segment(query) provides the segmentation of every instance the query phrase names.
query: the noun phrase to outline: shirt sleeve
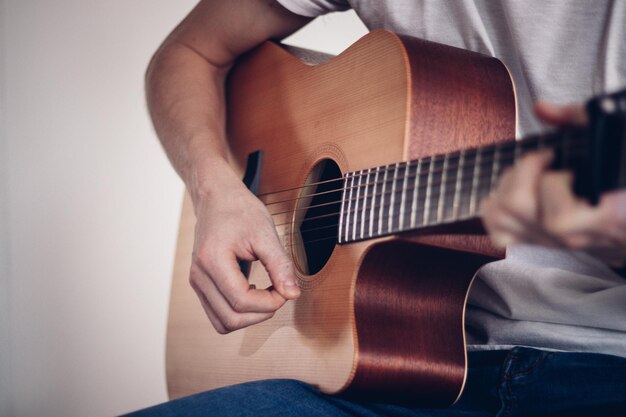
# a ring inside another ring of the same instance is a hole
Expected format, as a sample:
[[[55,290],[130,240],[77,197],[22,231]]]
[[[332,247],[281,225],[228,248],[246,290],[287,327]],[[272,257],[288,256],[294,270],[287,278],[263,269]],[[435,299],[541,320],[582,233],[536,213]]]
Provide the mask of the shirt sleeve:
[[[314,17],[326,14],[330,12],[339,11],[343,11],[349,9],[350,7],[347,0],[275,0],[288,10],[299,15],[309,17]]]

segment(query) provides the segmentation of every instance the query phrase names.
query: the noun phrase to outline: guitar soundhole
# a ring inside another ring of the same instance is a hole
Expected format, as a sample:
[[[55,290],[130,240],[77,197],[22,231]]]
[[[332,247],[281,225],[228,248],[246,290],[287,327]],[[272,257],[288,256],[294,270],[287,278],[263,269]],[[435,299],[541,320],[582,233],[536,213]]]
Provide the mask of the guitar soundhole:
[[[337,242],[343,183],[341,171],[336,163],[328,158],[318,162],[311,171],[299,196],[294,224],[294,256],[296,265],[302,273],[309,275],[315,274],[321,270],[327,262],[331,255]]]

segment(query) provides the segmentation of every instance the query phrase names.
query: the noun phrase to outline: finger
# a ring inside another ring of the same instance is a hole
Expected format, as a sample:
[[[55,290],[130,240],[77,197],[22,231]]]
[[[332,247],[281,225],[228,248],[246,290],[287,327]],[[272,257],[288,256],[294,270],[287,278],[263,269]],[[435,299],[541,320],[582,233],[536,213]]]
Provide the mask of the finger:
[[[546,173],[539,181],[539,215],[546,230],[555,235],[565,235],[568,231],[572,231],[572,225],[573,218],[583,210],[587,210],[591,207],[582,200],[574,196],[572,189],[573,177],[570,172],[563,171]]]
[[[618,192],[608,193],[603,196],[598,206],[592,206],[587,202],[574,196],[570,189],[571,177],[564,181],[559,179],[560,174],[556,173],[545,176],[542,186],[542,193],[545,197],[546,211],[550,213],[546,218],[546,228],[554,235],[559,237],[566,247],[577,250],[583,250],[611,265],[616,266],[622,265],[626,259],[626,199],[626,192]]]
[[[551,207],[545,210],[550,212],[550,218],[546,219],[546,227],[556,234],[562,235],[568,246],[577,249],[587,249],[593,247],[606,245],[626,252],[626,222],[624,209],[626,208],[626,192],[619,192],[609,193],[602,197],[598,206],[592,206],[584,200],[575,197],[570,190],[561,183],[556,182],[555,175],[547,176],[542,192],[550,196],[546,200],[546,204]]]
[[[192,282],[192,286],[198,296],[209,319],[219,333],[226,333],[261,322],[270,318],[273,316],[273,312],[267,313],[241,313],[234,311],[215,286],[210,278],[198,269]]]
[[[506,171],[502,176],[496,188],[484,202],[481,206],[481,214],[487,230],[496,244],[502,246],[517,242],[522,242],[555,245],[555,243],[541,230],[538,219],[537,199],[539,178],[552,159],[552,154],[548,151],[529,153],[513,168]]]
[[[535,112],[540,119],[548,123],[556,125],[577,125],[581,126],[588,123],[588,117],[583,106],[579,104],[560,105],[544,102],[537,102],[535,105]]]
[[[503,175],[500,183],[490,197],[495,203],[496,209],[503,209],[510,215],[514,216],[527,225],[534,225],[538,223],[538,187],[541,176],[548,166],[553,156],[549,150],[530,153],[523,157],[514,168],[507,170]]]
[[[227,332],[225,328],[221,322],[211,308],[205,296],[200,287],[195,284],[193,280],[190,279],[190,284],[192,288],[196,294],[204,310],[206,315],[211,323],[218,333],[223,334]]]
[[[296,283],[294,268],[292,261],[286,253],[279,240],[276,233],[268,233],[260,236],[257,244],[253,248],[256,255],[266,269],[274,286],[282,296],[288,299],[297,299],[300,295],[300,290]]]
[[[235,312],[244,313],[250,312],[261,313],[274,312],[284,304],[285,300],[274,288],[262,289],[251,288],[246,278],[242,273],[239,266],[237,254],[230,252],[226,252],[220,255],[216,255],[217,262],[199,263],[199,267]],[[246,258],[240,254],[239,258]]]
[[[550,246],[554,246],[556,242],[540,229],[533,225],[526,223],[518,217],[509,213],[505,207],[496,207],[497,202],[490,200],[486,200],[483,206],[482,210],[485,227],[494,243],[500,247],[505,247],[511,244],[522,242]]]

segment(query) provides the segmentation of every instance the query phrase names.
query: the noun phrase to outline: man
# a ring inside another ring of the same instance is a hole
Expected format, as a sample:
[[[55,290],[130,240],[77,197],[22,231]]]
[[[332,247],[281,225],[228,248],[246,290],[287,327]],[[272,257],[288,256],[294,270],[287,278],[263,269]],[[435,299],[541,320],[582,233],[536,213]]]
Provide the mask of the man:
[[[281,0],[203,0],[171,34],[155,55],[147,74],[148,103],[159,138],[190,193],[198,219],[190,281],[201,298],[208,318],[219,332],[226,333],[266,320],[286,302],[299,296],[290,259],[282,249],[267,210],[247,189],[228,166],[224,103],[224,80],[236,57],[265,40],[281,38],[300,28],[316,15],[353,7],[370,29],[382,28],[495,56],[507,65],[516,83],[522,135],[538,128],[532,105],[539,99],[557,102],[579,102],[592,95],[626,86],[626,6],[620,2],[477,0],[452,1]],[[325,396],[303,384],[291,381],[268,381],[221,389],[143,411],[155,415],[257,415],[497,415],[622,415],[626,410],[626,281],[609,268],[626,262],[626,192],[606,193],[596,208],[573,196],[568,173],[547,172],[550,154],[539,153],[528,156],[502,178],[500,186],[482,205],[483,219],[493,239],[502,246],[520,242],[534,244],[511,246],[506,260],[484,266],[470,298],[467,320],[470,348],[470,373],[466,390],[458,404],[447,410],[417,410]],[[585,115],[580,105],[556,106],[543,103],[535,108],[541,119],[557,124],[585,123]],[[236,261],[258,259],[266,266],[274,287],[267,290],[250,288]]]

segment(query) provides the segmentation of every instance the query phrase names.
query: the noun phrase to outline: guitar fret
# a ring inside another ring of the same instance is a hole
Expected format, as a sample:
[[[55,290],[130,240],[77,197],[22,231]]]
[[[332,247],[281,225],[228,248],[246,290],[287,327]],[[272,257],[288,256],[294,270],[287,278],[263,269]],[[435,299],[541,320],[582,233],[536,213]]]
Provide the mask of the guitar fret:
[[[351,177],[350,178],[350,183],[348,197],[348,208],[346,218],[345,239],[346,243],[349,239],[350,227],[351,224],[350,219],[352,203],[352,199],[354,184],[354,173],[350,173]]]
[[[483,198],[497,185],[502,172],[529,151],[539,148],[550,148],[556,150],[554,165],[577,171],[585,161],[575,146],[583,146],[577,143],[585,138],[585,132],[571,130],[549,135],[531,137],[517,142],[511,141],[436,155],[419,159],[365,169],[345,174],[339,220],[339,243],[358,240],[470,218],[476,215]]]
[[[493,163],[490,181],[490,188],[494,187],[499,177],[500,163],[500,147],[497,143],[495,146],[493,159]]]
[[[430,202],[431,206],[429,210],[428,224],[434,224],[438,223],[439,205],[442,188],[444,171],[443,170],[443,166],[445,162],[445,155],[437,155],[433,158],[432,179]]]
[[[478,212],[481,201],[486,197],[487,197],[491,189],[491,184],[493,167],[492,160],[489,155],[493,153],[494,148],[491,146],[486,147],[478,148],[478,153],[482,155],[481,160],[481,170],[483,171],[478,179],[478,194],[476,198],[477,207],[476,208],[476,212]]]
[[[414,188],[413,197],[411,205],[411,209],[410,226],[415,228],[416,224],[416,220],[417,216],[416,216],[418,208],[417,206],[419,193],[421,170],[422,161],[420,158],[417,162],[417,166],[416,171],[414,182]]]
[[[342,239],[343,229],[345,226],[344,217],[346,214],[345,206],[346,202],[346,198],[348,178],[348,173],[344,177],[343,183],[342,200],[340,210],[339,225],[338,242],[343,243],[346,239]]]
[[[436,221],[441,223],[443,216],[445,194],[445,190],[447,178],[447,172],[449,160],[448,159],[448,154],[444,155],[443,171],[441,181],[440,189],[440,193],[438,201],[437,214]]]
[[[344,175],[341,206],[339,212],[339,243],[360,240],[474,217],[477,213],[483,198],[497,185],[502,172],[527,153],[538,148],[549,148],[555,151],[554,165],[578,171],[585,162],[584,155],[577,151],[585,143],[578,143],[587,137],[585,131],[571,130],[543,136],[534,136],[518,141],[511,141],[426,157],[419,159],[350,172]]]
[[[454,192],[452,208],[452,215],[453,219],[459,219],[459,213],[460,195],[462,183],[463,176],[463,172],[465,160],[465,150],[461,150],[459,158],[459,163],[457,167],[457,173]]]
[[[388,165],[384,167],[384,172],[382,186],[381,196],[379,212],[378,225],[378,234],[382,236],[383,230],[382,228],[383,222],[384,206],[386,185],[388,173]]]
[[[488,196],[491,189],[491,182],[493,170],[493,162],[489,155],[492,154],[493,156],[493,147],[484,147],[478,149],[478,152],[484,154],[481,160],[481,167],[480,169],[484,171],[482,175],[478,178],[478,194],[476,200],[477,205],[476,208],[477,213],[480,208],[480,204],[483,199]]]
[[[361,214],[361,218],[360,239],[364,238],[364,230],[366,221],[365,217],[367,210],[367,195],[369,186],[370,172],[371,169],[368,169],[365,181],[365,187],[363,199],[363,205]]]
[[[445,189],[443,193],[444,195],[442,199],[443,206],[442,213],[442,221],[447,222],[455,218],[454,211],[454,204],[458,173],[458,168],[460,160],[460,152],[454,152],[447,155],[448,161],[446,169],[445,184]]]
[[[474,170],[473,174],[471,192],[470,197],[470,201],[469,214],[472,215],[476,213],[478,187],[480,178],[481,157],[481,153],[479,148],[476,153],[476,157],[474,165]]]
[[[398,171],[398,163],[396,163],[394,168],[394,172],[392,180],[392,186],[390,200],[390,207],[388,219],[388,231],[392,231],[393,229],[393,221],[394,211],[395,197],[396,183]]]
[[[379,174],[380,167],[378,166],[377,165],[374,179],[374,183],[372,199],[372,204],[370,209],[369,230],[369,237],[373,236],[373,225],[375,217],[375,213],[374,212],[376,205],[376,191],[378,182]]]
[[[403,231],[405,212],[405,208],[407,192],[407,185],[409,174],[408,176],[409,170],[409,164],[407,163],[404,174],[403,179],[400,208],[399,221],[398,229]]]
[[[423,221],[422,224],[428,224],[429,219],[430,203],[430,199],[432,191],[432,184],[433,170],[435,158],[431,158],[428,173],[426,188],[425,204],[424,205]]]
[[[352,239],[356,241],[356,233],[358,228],[359,200],[361,185],[361,183],[363,175],[363,170],[361,170],[358,174],[358,182],[357,186],[355,203],[354,216],[354,221],[352,232]]]

